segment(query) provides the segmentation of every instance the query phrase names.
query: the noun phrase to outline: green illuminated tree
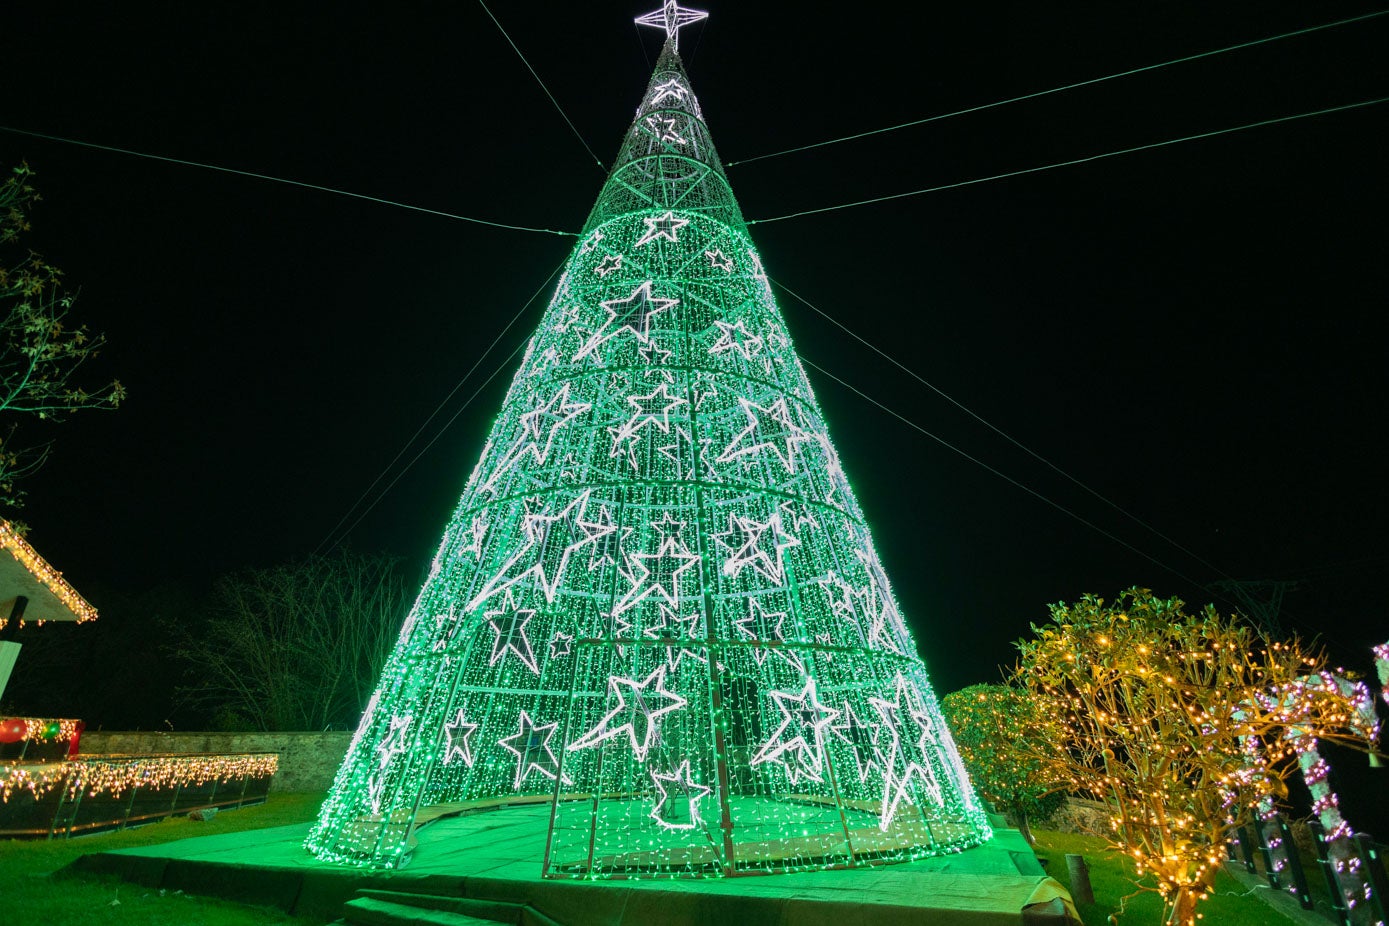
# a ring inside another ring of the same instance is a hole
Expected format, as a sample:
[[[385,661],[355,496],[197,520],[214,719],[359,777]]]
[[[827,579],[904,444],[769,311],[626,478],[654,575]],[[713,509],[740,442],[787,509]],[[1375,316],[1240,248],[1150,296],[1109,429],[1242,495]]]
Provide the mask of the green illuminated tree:
[[[79,409],[115,409],[124,397],[124,387],[117,381],[94,387],[80,385],[76,376],[83,364],[95,357],[105,341],[104,336],[91,334],[85,326],[73,325],[70,316],[74,297],[64,288],[61,271],[36,254],[19,246],[22,235],[30,230],[29,212],[40,197],[32,185],[33,172],[23,163],[0,185],[0,419],[0,505],[20,506],[25,492],[16,484],[41,466],[48,452],[48,443],[26,446],[16,442],[17,418],[30,417],[58,423]]]
[[[1030,820],[1044,820],[1057,810],[1063,801],[1066,783],[1053,777],[1054,765],[1040,757],[1059,748],[1061,734],[1046,703],[1010,685],[974,685],[942,697],[941,707],[975,787],[1000,810],[1011,814],[1028,843],[1033,842]]]
[[[837,454],[671,38],[481,453],[308,844],[320,857],[390,867],[403,858],[418,807],[532,794],[554,800],[546,873],[552,876],[726,873],[920,857],[976,845],[990,834]]]
[[[1179,599],[1160,599],[1145,589],[1130,589],[1111,603],[1089,594],[1073,604],[1051,605],[1051,622],[1033,628],[1034,638],[1021,642],[1016,680],[1054,721],[1062,749],[1038,752],[1035,757],[1051,766],[1047,776],[1110,806],[1113,847],[1132,856],[1140,874],[1150,873],[1163,897],[1171,926],[1192,926],[1198,902],[1208,895],[1223,856],[1227,829],[1250,822],[1259,806],[1286,793],[1285,781],[1297,770],[1298,742],[1326,739],[1366,749],[1359,702],[1369,697],[1324,682],[1322,657],[1295,642],[1274,642],[1245,624],[1220,614],[1211,606],[1191,615]]]

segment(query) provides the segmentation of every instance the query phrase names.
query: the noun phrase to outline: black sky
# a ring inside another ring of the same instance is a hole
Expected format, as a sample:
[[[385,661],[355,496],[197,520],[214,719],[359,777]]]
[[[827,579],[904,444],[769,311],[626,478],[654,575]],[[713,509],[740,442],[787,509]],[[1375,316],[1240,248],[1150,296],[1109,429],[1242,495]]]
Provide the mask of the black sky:
[[[1283,616],[1302,634],[1322,634],[1339,661],[1368,672],[1368,646],[1389,636],[1381,593],[1389,558],[1385,481],[1386,115],[1386,104],[931,195],[751,227],[770,274],[1029,447],[1208,561],[1197,561],[1088,495],[857,345],[791,298],[780,300],[802,355],[996,468],[1174,568],[1170,573],[954,454],[812,371],[812,381],[939,691],[991,679],[1047,603],[1141,584],[1203,604],[1216,578],[1302,579]],[[75,583],[140,590],[170,579],[196,586],[225,571],[310,553],[568,251],[571,239],[493,229],[273,183],[0,133],[0,163],[29,160],[44,195],[31,242],[81,287],[80,317],[110,337],[100,369],[125,381],[131,398],[117,414],[83,414],[59,429],[51,463],[28,484],[31,541]],[[3,125],[314,183],[496,221],[577,231],[604,178],[479,4],[5,4]],[[686,32],[681,47],[720,154],[728,161],[960,109],[1376,10],[1363,3],[845,4],[832,16],[785,4],[712,4],[711,20]],[[1388,16],[830,148],[729,168],[746,215],[755,219],[1015,170],[1388,95]],[[495,4],[495,12],[601,159],[615,154],[660,46],[630,22],[650,4]],[[355,549],[389,551],[426,565],[513,373],[510,363],[349,536]],[[447,406],[445,419],[538,321],[543,297]]]

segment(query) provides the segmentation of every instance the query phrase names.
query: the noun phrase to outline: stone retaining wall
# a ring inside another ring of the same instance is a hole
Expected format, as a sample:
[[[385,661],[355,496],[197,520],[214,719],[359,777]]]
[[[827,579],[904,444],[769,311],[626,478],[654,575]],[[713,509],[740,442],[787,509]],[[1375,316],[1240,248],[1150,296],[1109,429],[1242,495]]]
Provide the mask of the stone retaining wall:
[[[327,791],[343,759],[352,736],[351,732],[316,732],[239,733],[132,731],[86,731],[80,739],[80,754],[221,753],[275,752],[279,757],[279,768],[271,784],[271,791]]]

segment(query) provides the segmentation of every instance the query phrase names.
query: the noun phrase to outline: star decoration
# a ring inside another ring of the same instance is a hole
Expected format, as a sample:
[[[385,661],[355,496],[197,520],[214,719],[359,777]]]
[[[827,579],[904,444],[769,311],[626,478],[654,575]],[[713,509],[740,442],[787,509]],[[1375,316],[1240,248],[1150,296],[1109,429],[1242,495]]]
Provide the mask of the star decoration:
[[[459,549],[459,553],[471,553],[476,557],[480,557],[483,538],[488,528],[488,521],[484,514],[478,513],[473,519],[467,531],[468,542]]]
[[[702,639],[702,616],[696,612],[683,617],[664,605],[660,605],[660,623],[644,629],[641,636],[651,639],[670,642],[666,649],[666,662],[671,673],[677,672],[683,657],[688,656],[697,661],[707,662],[707,658],[694,649],[684,646],[674,645],[685,641]]]
[[[405,736],[411,722],[412,716],[392,716],[389,720],[389,729],[376,748],[378,763],[378,770],[383,771],[387,768],[395,756],[406,751]]]
[[[704,11],[681,7],[675,0],[666,0],[660,9],[635,18],[636,24],[664,29],[672,46],[678,47],[678,30],[689,24],[706,19],[709,14]]]
[[[464,708],[459,708],[455,717],[444,725],[447,743],[443,764],[449,766],[455,757],[461,758],[466,766],[471,768],[475,760],[471,738],[480,725],[466,721]]]
[[[549,643],[549,653],[551,659],[557,659],[571,655],[574,638],[572,634],[561,632],[556,632]]]
[[[615,613],[621,613],[639,604],[650,596],[655,595],[662,599],[673,609],[678,609],[679,581],[682,575],[696,566],[700,558],[676,538],[667,538],[660,545],[655,554],[631,553],[626,555],[626,569],[619,567],[619,573],[632,585],[615,607]]]
[[[538,664],[526,633],[526,626],[535,614],[535,609],[519,609],[515,607],[512,593],[507,590],[504,607],[486,612],[484,616],[487,624],[494,634],[493,648],[488,665],[494,665],[503,659],[508,652],[514,654],[534,674],[539,674]]]
[[[554,327],[555,332],[563,333],[577,321],[582,310],[579,304],[573,303],[563,309],[560,319]],[[548,347],[546,353],[551,355],[551,365],[558,360],[554,347]]]
[[[718,319],[713,323],[720,330],[720,339],[707,351],[711,355],[717,355],[734,350],[746,360],[752,360],[756,354],[760,353],[764,346],[763,338],[748,331],[743,320],[740,319],[732,325]]]
[[[467,607],[471,610],[493,595],[510,588],[525,579],[533,577],[548,603],[552,603],[573,554],[617,530],[610,520],[602,521],[587,520],[584,516],[592,490],[588,489],[573,499],[561,510],[554,514],[527,513],[523,518],[522,531],[526,541],[484,585]]]
[[[929,759],[935,737],[933,720],[920,704],[905,678],[899,673],[895,676],[893,701],[872,696],[868,701],[882,719],[876,749],[882,764],[884,788],[879,830],[887,831],[901,802],[910,795],[912,781],[919,781],[930,799],[938,806],[942,803],[941,788]],[[904,733],[914,748],[910,751],[902,748]],[[883,732],[887,734],[886,749],[883,743]]]
[[[525,455],[530,453],[536,464],[543,464],[548,457],[560,428],[579,415],[591,408],[589,403],[569,402],[571,383],[566,381],[549,401],[519,416],[521,431],[513,445],[496,465],[482,488],[493,492],[500,477]]]
[[[712,268],[721,270],[725,273],[731,273],[734,268],[731,258],[724,255],[720,248],[713,250],[705,250],[705,256],[710,262]]]
[[[549,744],[557,729],[558,721],[537,726],[524,708],[519,713],[519,728],[517,734],[498,740],[498,745],[514,753],[519,758],[513,780],[513,788],[519,790],[525,778],[534,770],[552,781],[559,776],[559,760]],[[563,783],[570,783],[566,777]]]
[[[773,642],[784,643],[785,638],[783,626],[787,616],[785,612],[767,612],[757,598],[749,598],[749,614],[733,620],[734,630],[747,640],[759,643]],[[784,658],[793,666],[803,671],[804,667],[795,653],[780,647],[756,646],[751,648],[752,654],[757,665],[762,666],[769,652],[776,652]]]
[[[832,611],[836,616],[850,620],[854,615],[854,608],[852,603],[853,589],[851,585],[833,570],[829,570],[818,582],[823,585]]]
[[[622,269],[622,254],[609,254],[603,258],[598,265],[594,267],[594,272],[602,278],[617,270]]]
[[[639,346],[637,352],[639,357],[650,367],[659,367],[667,363],[673,352],[659,347],[654,340]],[[648,376],[654,375],[659,376],[667,383],[674,383],[674,375],[667,369],[653,369],[649,368],[643,372]]]
[[[680,229],[689,224],[690,219],[676,217],[672,210],[667,212],[660,216],[642,218],[647,228],[645,232],[636,242],[633,248],[638,248],[657,238],[661,238],[674,243],[678,241],[676,232]]]
[[[382,799],[387,783],[387,769],[395,757],[407,751],[405,739],[412,717],[408,716],[392,716],[389,720],[389,729],[376,748],[377,758],[377,767],[371,775],[368,785],[368,801],[374,813],[379,813]]]
[[[757,454],[765,450],[774,454],[788,474],[796,471],[796,446],[810,438],[806,432],[792,422],[786,399],[779,398],[765,408],[741,396],[738,400],[747,418],[748,424],[719,455],[717,462],[723,463]]]
[[[675,520],[670,511],[666,510],[659,521],[650,522],[649,526],[658,532],[662,541],[669,538],[679,539],[681,532],[686,526],[687,522]]]
[[[677,128],[677,117],[658,114],[646,116],[645,123],[648,129],[664,144],[671,144],[684,145],[688,143],[687,139],[680,134]]]
[[[863,611],[868,615],[868,631],[867,642],[870,647],[879,645],[899,654],[903,654],[905,648],[910,648],[910,636],[892,597],[886,575],[876,555],[868,545],[871,541],[864,535],[859,535],[860,547],[854,551],[869,574],[872,584],[858,593],[863,601]]]
[[[592,252],[605,237],[603,230],[595,230],[593,234],[580,248],[580,254],[586,254]]]
[[[765,281],[767,279],[767,275],[762,263],[760,256],[755,250],[749,248],[748,253],[753,264],[753,269],[752,276]]]
[[[688,91],[675,77],[658,84],[653,89],[653,95],[649,105],[657,106],[669,97],[678,102],[684,101]]]
[[[610,510],[604,505],[599,508],[598,526],[612,529],[603,532],[595,541],[591,548],[588,568],[590,572],[616,563],[621,554],[621,543],[635,531],[633,527],[618,528],[615,524]]]
[[[624,299],[602,300],[599,305],[608,313],[608,317],[581,347],[572,360],[576,362],[594,352],[597,348],[624,333],[630,333],[643,345],[649,343],[652,318],[659,313],[670,309],[678,303],[678,299],[652,297],[652,281],[647,280],[636,288],[629,297]]]
[[[823,745],[824,730],[840,713],[819,702],[816,693],[814,680],[808,678],[804,689],[799,694],[774,690],[769,694],[782,714],[782,722],[768,740],[749,761],[751,767],[767,762],[782,763],[792,787],[802,778],[817,781],[822,781]]]
[[[666,665],[660,665],[642,681],[614,676],[609,678],[609,694],[617,698],[617,704],[591,729],[569,744],[568,749],[572,751],[595,746],[605,741],[625,734],[638,762],[644,762],[648,751],[659,737],[659,725],[662,717],[687,705],[688,700],[665,688]],[[657,708],[651,705],[658,699],[667,702]],[[623,722],[614,725],[615,719]]]
[[[712,793],[712,789],[692,780],[690,762],[687,758],[671,774],[661,774],[652,769],[651,775],[659,796],[649,815],[656,823],[667,829],[690,830],[699,827],[703,822],[699,812],[699,801]],[[678,806],[681,801],[686,805],[682,808]]]
[[[829,728],[837,737],[849,746],[854,758],[860,783],[865,782],[877,761],[877,734],[862,723],[850,704],[846,700],[839,714],[839,722]]]
[[[670,433],[670,413],[682,405],[688,404],[685,398],[670,395],[668,385],[663,383],[647,396],[629,396],[627,402],[636,410],[631,418],[620,427],[607,429],[614,439],[610,457],[617,457],[623,449],[621,445],[625,442],[633,470],[638,468],[635,452],[635,444],[643,428],[651,424],[662,433]]]
[[[780,512],[773,514],[765,523],[736,514],[729,514],[729,531],[714,535],[715,540],[732,552],[722,565],[722,573],[735,579],[744,568],[751,566],[756,573],[777,584],[784,584],[785,574],[783,555],[787,549],[800,545],[800,540],[783,530]]]

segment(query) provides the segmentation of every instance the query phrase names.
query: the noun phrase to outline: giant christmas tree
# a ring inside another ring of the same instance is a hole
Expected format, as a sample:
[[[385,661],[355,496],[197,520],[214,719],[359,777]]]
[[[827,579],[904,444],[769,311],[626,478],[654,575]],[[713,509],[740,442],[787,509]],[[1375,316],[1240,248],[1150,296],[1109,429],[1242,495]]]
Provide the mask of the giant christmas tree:
[[[797,356],[675,47],[678,27],[701,16],[672,3],[638,22],[664,26],[668,38],[629,133],[522,362],[307,845],[320,857],[381,867],[403,864],[420,811],[446,804],[485,807],[521,795],[548,802],[550,817],[543,871],[550,876],[670,875],[786,870],[935,855],[976,845],[990,835]]]

